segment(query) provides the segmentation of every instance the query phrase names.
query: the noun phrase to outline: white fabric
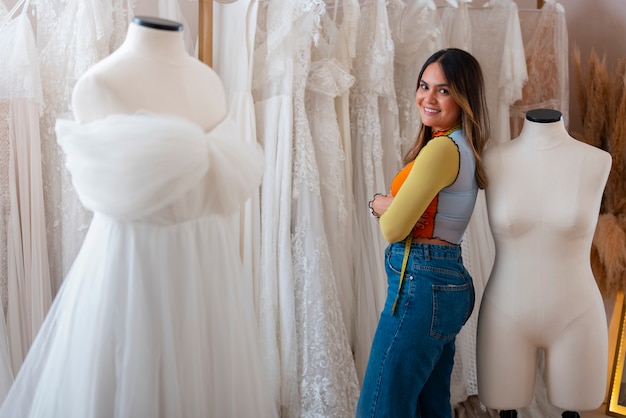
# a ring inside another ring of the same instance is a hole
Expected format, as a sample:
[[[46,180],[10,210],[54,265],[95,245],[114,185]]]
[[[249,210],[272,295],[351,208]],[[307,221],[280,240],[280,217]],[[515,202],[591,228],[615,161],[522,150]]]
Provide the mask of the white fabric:
[[[181,9],[179,0],[158,0],[158,13],[159,17],[181,23],[184,29],[190,27]],[[196,47],[195,42],[191,37],[191,31],[187,30],[183,30],[183,34],[185,47],[187,51],[191,56],[195,56]]]
[[[65,1],[31,0],[37,11],[35,16],[44,101],[44,112],[40,120],[43,167],[44,194],[49,260],[51,271],[52,292],[54,296],[80,248],[90,222],[92,214],[82,207],[71,184],[69,174],[63,166],[63,156],[57,144],[54,126],[58,117],[66,117],[70,111],[70,97],[77,79],[90,67],[119,46],[126,32],[128,15],[123,0],[104,2],[96,0],[69,0]]]
[[[290,20],[284,23],[282,13],[292,12],[292,0],[286,0],[276,8],[269,2],[261,3],[258,12],[257,34],[254,54],[253,89],[258,140],[264,146],[265,164],[261,192],[261,286],[259,292],[259,327],[262,340],[260,350],[270,373],[270,384],[275,393],[275,403],[279,406],[281,415],[290,416],[298,413],[299,397],[297,366],[297,350],[294,291],[292,277],[292,262],[290,229],[291,211],[291,141],[292,124],[291,87],[293,83],[293,63],[291,39],[285,36],[286,31],[281,27],[274,26],[273,22],[292,24]],[[276,47],[278,34],[283,34],[280,46]]]
[[[215,32],[229,35],[213,37],[213,68],[223,82],[229,115],[239,130],[239,136],[247,142],[256,143],[257,139],[253,99],[251,92],[254,40],[258,5],[256,1],[240,0],[230,4],[214,3],[213,25]],[[260,222],[260,193],[258,189],[245,204],[239,214],[239,244],[244,270],[244,281],[253,295],[258,316],[260,285],[260,255],[261,251]],[[228,32],[228,28],[239,27],[243,30]]]
[[[321,203],[321,211],[333,275],[335,279],[338,299],[342,315],[341,321],[345,326],[352,347],[354,304],[351,231],[354,207],[352,199],[351,185],[346,182],[345,173],[345,154],[351,150],[344,150],[339,126],[334,105],[335,98],[346,93],[354,82],[354,78],[350,73],[333,55],[334,44],[338,39],[339,23],[332,20],[327,12],[321,19],[322,26],[319,41],[312,51],[312,60],[306,86],[305,103],[307,118],[310,130],[319,179],[319,191]]]
[[[259,138],[265,147],[266,165],[262,188],[262,258],[261,325],[268,358],[280,373],[275,379],[281,390],[280,397],[281,417],[318,416],[354,417],[358,391],[358,383],[351,351],[339,304],[336,280],[333,272],[322,212],[322,199],[320,193],[320,173],[305,104],[307,74],[311,66],[312,43],[320,40],[320,20],[325,10],[323,1],[288,0],[260,4],[255,51],[254,91]]]
[[[0,154],[0,183],[2,187],[2,198],[0,202],[0,281],[2,288],[2,304],[6,309],[6,329],[4,310],[0,311],[0,397],[4,397],[31,344],[52,302],[44,210],[39,120],[43,102],[38,58],[34,35],[26,9],[22,9],[16,17],[8,16],[0,27],[0,88],[0,139],[2,143]],[[10,355],[7,347],[7,332]]]
[[[312,42],[319,42],[318,30],[324,2],[306,0],[299,2],[293,32],[289,35],[295,38],[294,59],[293,109],[294,121],[292,180],[291,244],[293,257],[293,273],[296,307],[296,329],[298,338],[300,403],[300,415],[348,417],[354,416],[358,397],[358,383],[352,354],[338,299],[336,278],[333,272],[328,240],[324,230],[324,225],[319,162],[322,157],[317,155],[306,113],[305,94],[308,74],[311,68],[311,54]]]
[[[389,8],[389,17],[394,43],[394,80],[398,106],[398,115],[401,140],[401,156],[405,155],[415,142],[420,124],[420,117],[416,105],[415,94],[417,90],[417,80],[421,67],[428,57],[445,46],[445,38],[437,9],[434,0],[423,0],[406,2],[395,0]]]
[[[262,158],[260,150],[233,137],[234,128],[225,122],[206,135],[197,125],[181,119],[144,114],[111,116],[82,126],[68,120],[58,120],[57,131],[80,200],[95,214],[85,241],[1,409],[0,417],[184,417],[275,416],[262,375],[253,305],[242,290],[241,264],[229,217],[259,184],[262,171]]]

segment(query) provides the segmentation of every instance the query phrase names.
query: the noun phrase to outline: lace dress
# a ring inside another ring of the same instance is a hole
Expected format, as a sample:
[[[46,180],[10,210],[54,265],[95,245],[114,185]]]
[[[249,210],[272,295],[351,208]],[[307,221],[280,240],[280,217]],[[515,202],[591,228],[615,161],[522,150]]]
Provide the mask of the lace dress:
[[[390,25],[394,42],[394,81],[399,113],[399,120],[400,136],[402,141],[401,156],[406,154],[415,141],[420,124],[420,118],[415,99],[415,95],[417,88],[417,80],[421,67],[428,57],[444,46],[445,42],[440,21],[440,17],[434,0],[421,0],[409,2],[395,0],[388,5]]]
[[[4,396],[13,377],[13,372],[17,372],[51,304],[51,287],[45,224],[39,120],[43,102],[36,44],[26,5],[16,17],[8,13],[0,23],[0,85],[0,179],[2,198],[0,202],[0,282],[2,290],[2,305],[5,309],[0,310],[0,397]]]
[[[266,152],[266,167],[262,188],[262,256],[261,323],[267,357],[272,369],[281,372],[274,380],[280,387],[281,417],[319,416],[353,417],[358,395],[358,384],[347,335],[341,314],[324,225],[320,192],[320,180],[314,145],[306,113],[305,88],[310,65],[312,41],[318,38],[318,26],[324,10],[324,2],[284,0],[260,4],[255,53],[254,91],[258,133]]]
[[[367,1],[362,7],[357,33],[356,52],[353,64],[353,74],[356,80],[350,91],[350,106],[354,204],[358,227],[354,231],[353,242],[359,245],[363,258],[355,260],[356,287],[355,315],[361,321],[358,325],[359,345],[362,349],[359,361],[359,372],[364,373],[369,351],[385,299],[386,291],[386,276],[383,263],[383,257],[386,244],[380,232],[378,224],[369,212],[368,203],[375,193],[385,193],[389,190],[391,178],[387,174],[399,166],[400,140],[393,80],[393,56],[394,52],[385,0]],[[395,104],[397,137],[383,137],[384,126],[383,117]],[[386,166],[384,155],[386,148],[393,150],[392,155],[395,161],[392,167]]]
[[[225,121],[208,133],[187,120],[150,114],[114,115],[81,126],[70,120],[58,120],[57,132],[75,188],[83,204],[95,214],[82,246],[0,411],[0,417],[128,418],[145,417],[275,417],[257,349],[257,327],[252,302],[246,296],[241,280],[241,262],[229,219],[261,181],[262,157],[259,148],[236,140],[235,128]]]
[[[559,110],[563,115],[566,126],[569,120],[569,95],[568,38],[564,7],[553,0],[546,0],[541,10],[533,9],[519,10],[519,14],[529,78],[522,91],[522,97],[513,104],[510,109],[511,121],[511,138],[517,137],[521,130],[526,113],[531,109],[546,108]]]
[[[82,206],[72,186],[69,174],[63,165],[62,153],[57,144],[54,128],[57,117],[65,117],[69,114],[71,93],[77,79],[91,66],[117,48],[124,38],[128,24],[128,6],[125,0],[114,0],[107,2],[96,0],[69,0],[65,1],[31,0],[36,9],[37,40],[40,62],[42,83],[45,106],[40,120],[43,167],[44,196],[48,250],[51,273],[52,292],[54,296],[80,248],[90,222],[92,214]]]
[[[347,183],[345,157],[350,151],[344,149],[334,104],[336,98],[346,93],[354,82],[354,78],[350,73],[334,55],[334,45],[339,35],[339,25],[329,16],[334,12],[331,10],[322,15],[320,35],[312,50],[312,59],[306,84],[305,101],[305,109],[310,130],[319,180],[319,190],[324,229],[337,291],[337,296],[342,315],[342,320],[351,345],[353,348],[354,298],[354,279],[352,267],[352,223],[354,206],[352,196],[351,184]]]

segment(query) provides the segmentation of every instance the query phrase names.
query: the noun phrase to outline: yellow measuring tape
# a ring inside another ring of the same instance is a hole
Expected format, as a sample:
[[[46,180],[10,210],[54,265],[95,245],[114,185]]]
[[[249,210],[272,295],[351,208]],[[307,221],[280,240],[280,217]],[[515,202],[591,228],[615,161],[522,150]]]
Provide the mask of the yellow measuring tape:
[[[407,265],[411,247],[412,239],[412,230],[410,235],[406,238],[405,243],[405,248],[402,266],[400,274],[398,289],[396,297],[392,306],[392,314],[394,313],[400,294]]]

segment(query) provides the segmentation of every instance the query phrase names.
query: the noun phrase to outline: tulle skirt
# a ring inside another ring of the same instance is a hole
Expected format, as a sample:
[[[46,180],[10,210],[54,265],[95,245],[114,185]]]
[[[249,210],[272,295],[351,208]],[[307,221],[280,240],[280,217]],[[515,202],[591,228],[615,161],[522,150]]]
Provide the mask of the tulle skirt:
[[[0,417],[119,418],[167,417],[214,418],[275,416],[273,401],[258,354],[258,334],[252,301],[244,296],[251,293],[241,288],[241,264],[235,242],[230,233],[228,218],[214,215],[171,225],[116,221],[96,214],[80,252],[54,302],[0,411]]]

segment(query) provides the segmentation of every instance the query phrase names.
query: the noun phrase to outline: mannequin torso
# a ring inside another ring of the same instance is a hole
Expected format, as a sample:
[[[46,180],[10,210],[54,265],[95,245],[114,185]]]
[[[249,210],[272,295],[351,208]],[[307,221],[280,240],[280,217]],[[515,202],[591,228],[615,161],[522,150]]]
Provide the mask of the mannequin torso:
[[[243,277],[239,243],[239,210],[260,185],[263,169],[263,155],[258,145],[242,141],[227,117],[222,83],[210,68],[185,54],[180,31],[169,30],[171,21],[163,28],[143,25],[163,20],[149,18],[131,24],[125,44],[117,51],[91,69],[76,85],[73,102],[77,120],[57,119],[55,129],[73,185],[82,204],[94,214],[81,247],[12,386],[0,407],[0,417],[62,417],[66,418],[127,417],[276,417],[275,397],[258,350],[259,337],[253,301],[244,281],[223,279]]]
[[[596,409],[604,400],[608,343],[604,305],[590,266],[590,251],[603,193],[611,165],[611,158],[608,153],[578,141],[568,135],[562,120],[543,123],[526,119],[520,137],[486,151],[484,160],[490,183],[486,191],[489,220],[496,246],[496,259],[484,295],[479,317],[477,349],[479,395],[486,405],[498,409],[509,410],[527,406],[532,401],[538,348],[545,348],[548,397],[555,406],[569,410]]]
[[[131,114],[141,110],[162,114],[179,116],[194,122],[207,131],[223,120],[227,112],[224,88],[220,79],[211,68],[189,55],[185,49],[182,31],[158,29],[145,24],[149,18],[136,18],[129,26],[125,41],[117,50],[87,71],[77,82],[72,97],[72,108],[77,121],[83,123],[99,119],[112,114]]]

